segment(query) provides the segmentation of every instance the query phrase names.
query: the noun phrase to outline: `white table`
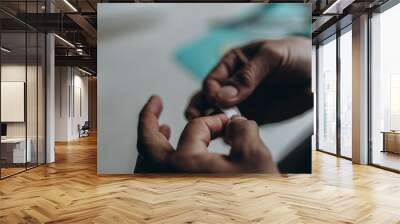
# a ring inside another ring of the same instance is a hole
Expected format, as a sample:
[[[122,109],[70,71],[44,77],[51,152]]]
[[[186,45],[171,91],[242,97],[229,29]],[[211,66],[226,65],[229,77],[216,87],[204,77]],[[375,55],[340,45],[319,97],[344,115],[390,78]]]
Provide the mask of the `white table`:
[[[3,147],[13,147],[12,149],[13,153],[12,154],[13,156],[12,163],[20,163],[31,162],[31,148],[32,142],[30,138],[24,139],[26,138],[4,138],[6,139],[1,139],[2,148]],[[25,151],[25,140],[27,140],[26,149]]]

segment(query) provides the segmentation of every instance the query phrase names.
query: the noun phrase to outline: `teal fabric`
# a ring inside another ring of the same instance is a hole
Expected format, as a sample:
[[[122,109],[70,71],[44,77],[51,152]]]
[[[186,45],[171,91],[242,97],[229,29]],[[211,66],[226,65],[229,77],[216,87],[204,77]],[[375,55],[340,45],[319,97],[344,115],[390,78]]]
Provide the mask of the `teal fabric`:
[[[307,4],[294,4],[290,3],[284,4],[280,3],[278,4],[270,4],[254,7],[241,13],[227,22],[213,26],[202,36],[196,40],[185,44],[175,51],[175,55],[176,61],[192,73],[196,79],[201,80],[207,75],[216,64],[224,53],[232,48],[240,46],[250,42],[262,39],[277,39],[295,35],[300,36],[311,37],[311,7]]]

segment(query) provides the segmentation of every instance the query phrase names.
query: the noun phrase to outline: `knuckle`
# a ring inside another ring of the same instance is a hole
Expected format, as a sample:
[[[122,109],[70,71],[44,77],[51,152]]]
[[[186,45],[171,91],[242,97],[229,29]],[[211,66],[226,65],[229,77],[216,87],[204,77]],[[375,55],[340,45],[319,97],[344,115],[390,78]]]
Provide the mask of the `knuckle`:
[[[243,69],[238,77],[239,80],[238,81],[243,85],[248,86],[246,87],[251,87],[255,85],[255,76],[254,69],[250,64],[250,66]]]
[[[262,43],[264,44],[262,44],[260,49],[263,50],[267,51],[272,50],[276,47],[274,47],[276,44],[276,40],[267,40]]]
[[[252,120],[236,120],[231,123],[229,127],[230,131],[230,135],[232,135],[236,136],[241,140],[237,143],[245,147],[250,149],[255,148],[260,145],[261,140],[259,135],[258,126],[256,122]]]
[[[269,50],[267,49],[271,48],[271,42],[272,41],[268,40],[264,42],[263,43],[260,48],[262,50]]]
[[[202,125],[204,123],[202,118],[196,118],[194,119],[187,124],[187,126],[192,127],[190,126],[195,126]]]
[[[267,55],[272,58],[280,58],[282,54],[282,50],[281,44],[279,44],[273,41],[266,41],[262,46],[260,50],[260,52],[264,54],[265,55]]]
[[[220,61],[221,64],[225,65],[225,67],[230,67],[235,60],[236,57],[235,50],[233,49],[229,51],[225,54],[224,55]]]
[[[198,117],[194,118],[187,123],[183,131],[181,136],[182,138],[187,136],[190,135],[191,130],[204,124],[204,122],[201,117]]]
[[[184,170],[189,170],[193,168],[194,167],[196,167],[198,162],[197,163],[196,155],[193,155],[189,153],[178,153],[180,152],[173,154],[171,162],[172,161],[173,161],[173,165],[179,169]]]
[[[256,128],[257,130],[258,126],[258,125],[256,121],[252,120],[248,120],[248,126],[253,129]]]

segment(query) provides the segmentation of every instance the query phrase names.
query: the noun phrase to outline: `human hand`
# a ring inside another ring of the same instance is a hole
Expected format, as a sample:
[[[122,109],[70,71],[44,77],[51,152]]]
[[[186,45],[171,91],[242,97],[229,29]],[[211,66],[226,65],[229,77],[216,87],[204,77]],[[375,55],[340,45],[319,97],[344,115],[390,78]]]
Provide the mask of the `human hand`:
[[[193,96],[185,112],[185,116],[190,120],[194,118],[207,115],[209,109],[216,109],[217,107],[226,108],[234,106],[238,106],[242,114],[249,119],[255,120],[260,124],[280,121],[302,113],[313,107],[313,98],[311,90],[311,43],[310,39],[297,37],[278,40],[269,40],[252,43],[243,47],[237,48],[230,51],[225,55],[207,77],[204,81],[202,89]]]
[[[185,172],[210,173],[264,173],[275,174],[279,173],[278,169],[268,149],[262,141],[259,134],[259,130],[255,121],[252,121],[240,116],[235,116],[229,119],[223,114],[210,116],[193,119],[186,127],[181,136],[177,150],[174,156],[174,163],[177,168]],[[220,136],[223,137],[225,142],[232,147],[228,156],[215,153],[208,152],[208,146],[212,139]]]
[[[223,114],[198,118],[189,122],[182,133],[176,150],[174,150],[168,140],[170,132],[166,125],[158,125],[158,117],[161,113],[162,107],[161,99],[153,95],[144,107],[140,115],[138,131],[139,135],[138,142],[139,157],[135,171],[136,173],[151,172],[155,172],[160,173],[165,172],[169,173],[176,172],[201,173],[278,173],[278,170],[267,148],[263,143],[259,135],[257,124],[253,121],[249,121],[243,117],[237,116],[230,119]],[[228,156],[210,152],[208,150],[209,143],[216,137],[224,137],[225,142],[231,146],[231,151]]]
[[[163,108],[163,105],[160,97],[156,96],[151,96],[140,112],[138,126],[138,132],[137,147],[139,154],[136,162],[135,173],[170,173],[174,172],[173,167],[169,166],[169,159],[175,150],[169,141],[170,133],[170,128],[167,124],[159,125],[158,120]]]

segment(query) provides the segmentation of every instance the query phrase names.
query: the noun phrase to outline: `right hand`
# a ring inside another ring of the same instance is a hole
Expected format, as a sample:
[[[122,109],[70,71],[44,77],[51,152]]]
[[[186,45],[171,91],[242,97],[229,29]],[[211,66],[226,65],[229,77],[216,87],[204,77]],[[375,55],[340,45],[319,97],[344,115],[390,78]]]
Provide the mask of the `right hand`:
[[[311,39],[297,37],[278,40],[268,40],[252,43],[243,47],[237,48],[230,51],[225,55],[211,72],[204,81],[202,89],[193,96],[185,112],[185,115],[189,121],[194,118],[207,115],[208,109],[214,109],[218,107],[225,108],[238,106],[242,114],[246,117],[256,121],[261,124],[280,121],[294,116],[300,114],[313,107],[313,98],[311,90]]]
[[[160,125],[158,119],[162,111],[162,100],[157,96],[152,96],[143,108],[139,118],[138,135],[138,140],[137,144],[139,155],[135,171],[137,173],[170,173],[177,172],[202,173],[278,173],[278,170],[269,151],[260,138],[257,124],[243,117],[235,116],[230,119],[225,115],[221,114],[194,119],[188,123],[182,133],[176,151],[169,142],[170,130],[167,125]],[[231,146],[231,153],[227,156],[207,151],[209,144],[215,137],[224,137],[225,142]]]
[[[188,123],[181,136],[178,147],[173,159],[175,168],[184,172],[217,173],[262,173],[275,174],[279,173],[278,169],[274,162],[268,149],[262,141],[259,134],[259,130],[256,122],[252,121],[240,116],[234,116],[229,121],[225,115],[221,114],[220,115],[208,116],[195,119]],[[223,137],[225,142],[231,146],[230,154],[226,156],[220,154],[209,152],[207,148],[211,140],[219,136]]]

